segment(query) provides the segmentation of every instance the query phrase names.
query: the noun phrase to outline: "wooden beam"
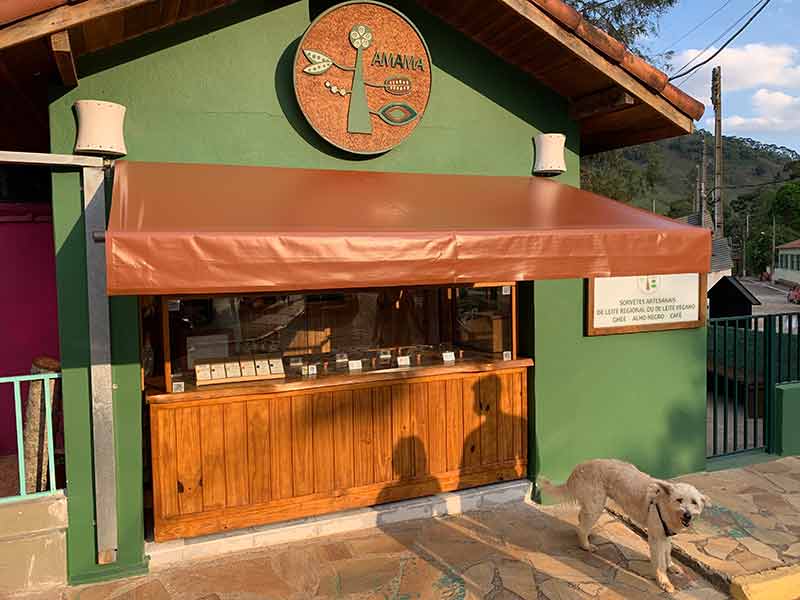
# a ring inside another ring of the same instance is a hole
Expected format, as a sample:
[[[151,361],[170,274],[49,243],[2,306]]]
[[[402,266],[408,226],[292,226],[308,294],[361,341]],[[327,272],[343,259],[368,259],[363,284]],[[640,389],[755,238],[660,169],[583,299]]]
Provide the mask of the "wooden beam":
[[[685,133],[690,133],[693,129],[693,120],[680,111],[659,94],[653,92],[621,67],[609,61],[580,37],[562,27],[543,11],[528,0],[497,0],[528,20],[550,36],[567,50],[609,78],[617,85],[651,107],[678,127]]]
[[[685,135],[685,131],[673,124],[666,124],[662,126],[621,130],[613,133],[609,132],[590,134],[581,133],[581,156],[588,156],[596,153],[635,145]]]
[[[49,35],[93,20],[149,2],[155,2],[159,0],[87,0],[78,4],[64,5],[44,13],[19,21],[0,30],[0,50]]]
[[[50,48],[61,80],[64,85],[68,87],[74,87],[78,85],[78,79],[73,54],[71,49],[69,33],[68,30],[63,30],[50,35]]]
[[[589,117],[602,115],[614,112],[628,108],[634,105],[636,101],[635,97],[618,86],[577,99],[571,102],[569,108],[569,117],[575,121],[580,121]]]

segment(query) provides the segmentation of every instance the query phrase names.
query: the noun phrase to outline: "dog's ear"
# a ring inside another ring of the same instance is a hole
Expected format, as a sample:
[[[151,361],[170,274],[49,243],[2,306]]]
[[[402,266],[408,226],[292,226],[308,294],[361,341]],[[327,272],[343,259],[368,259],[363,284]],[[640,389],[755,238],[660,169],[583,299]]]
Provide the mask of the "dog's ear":
[[[668,496],[672,493],[673,489],[674,489],[672,484],[666,481],[660,480],[655,481],[661,493]]]
[[[647,488],[647,501],[650,502],[654,501],[659,496],[669,496],[673,489],[672,485],[668,482],[660,480],[653,480]]]
[[[713,505],[710,498],[706,495],[702,495],[703,504],[704,508],[713,506]]]

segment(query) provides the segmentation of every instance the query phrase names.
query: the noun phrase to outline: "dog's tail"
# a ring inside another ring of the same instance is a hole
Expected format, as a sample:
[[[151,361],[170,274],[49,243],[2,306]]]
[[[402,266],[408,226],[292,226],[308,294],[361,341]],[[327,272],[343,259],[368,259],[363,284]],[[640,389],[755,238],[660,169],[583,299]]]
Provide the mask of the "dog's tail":
[[[552,484],[548,479],[541,477],[537,479],[537,484],[541,492],[551,497],[560,499],[567,502],[574,501],[574,498],[569,489],[566,483],[561,485]]]

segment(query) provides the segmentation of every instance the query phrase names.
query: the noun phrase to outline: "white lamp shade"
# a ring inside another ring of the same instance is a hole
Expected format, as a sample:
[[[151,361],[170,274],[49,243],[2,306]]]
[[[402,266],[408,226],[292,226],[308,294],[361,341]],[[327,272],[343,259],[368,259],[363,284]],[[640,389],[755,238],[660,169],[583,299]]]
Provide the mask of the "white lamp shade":
[[[566,172],[565,153],[565,146],[566,136],[563,134],[554,134],[542,134],[536,135],[534,139],[535,147],[535,156],[534,173],[538,175],[556,175]]]
[[[74,103],[78,125],[78,131],[74,153],[107,156],[122,156],[127,153],[123,130],[126,107],[112,102],[92,100],[79,100]]]

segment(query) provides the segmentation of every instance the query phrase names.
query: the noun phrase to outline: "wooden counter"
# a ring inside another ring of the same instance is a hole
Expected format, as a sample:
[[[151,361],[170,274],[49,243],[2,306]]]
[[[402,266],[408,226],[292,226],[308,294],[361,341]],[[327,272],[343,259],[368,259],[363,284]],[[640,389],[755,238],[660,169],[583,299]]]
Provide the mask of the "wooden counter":
[[[422,377],[448,376],[459,373],[479,373],[533,366],[531,358],[506,361],[461,361],[449,366],[443,364],[432,366],[389,368],[358,373],[346,373],[314,377],[289,377],[278,380],[212,385],[202,388],[195,388],[179,393],[165,393],[161,390],[149,390],[146,395],[147,402],[153,404],[196,402],[210,400],[215,401],[223,398],[257,394],[295,393],[300,391],[345,386],[352,388],[356,386],[378,382],[406,380]]]
[[[240,384],[177,394],[149,395],[156,541],[193,536],[421,496],[523,477],[527,471],[527,369],[531,360],[389,370],[276,383]]]

